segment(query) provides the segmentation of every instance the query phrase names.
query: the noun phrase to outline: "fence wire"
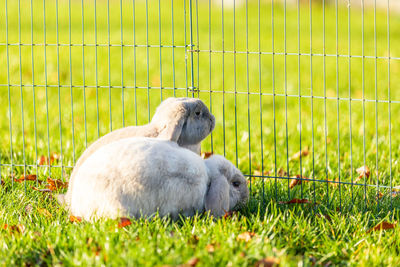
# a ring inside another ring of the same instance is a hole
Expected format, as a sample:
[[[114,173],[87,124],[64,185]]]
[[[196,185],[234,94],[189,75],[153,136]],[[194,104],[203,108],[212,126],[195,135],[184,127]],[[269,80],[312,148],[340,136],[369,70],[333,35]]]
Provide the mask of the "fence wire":
[[[108,1],[88,0],[1,0],[0,57],[3,70],[0,74],[0,107],[3,118],[0,123],[1,148],[0,153],[1,181],[17,186],[13,178],[22,175],[37,174],[39,180],[49,176],[66,180],[78,157],[90,143],[110,131],[130,125],[140,125],[149,122],[156,107],[163,99],[173,96],[198,97],[206,103],[217,120],[216,130],[203,143],[202,150],[224,155],[238,166],[249,179],[252,198],[263,201],[273,199],[279,202],[295,198],[308,200],[323,206],[341,209],[359,206],[365,209],[391,210],[397,205],[398,165],[397,157],[400,139],[395,135],[398,126],[392,122],[392,117],[399,116],[400,91],[395,89],[400,82],[400,53],[399,49],[400,9],[396,1],[382,0],[339,1],[239,0],[130,0]],[[25,181],[23,185],[27,191],[30,185]]]

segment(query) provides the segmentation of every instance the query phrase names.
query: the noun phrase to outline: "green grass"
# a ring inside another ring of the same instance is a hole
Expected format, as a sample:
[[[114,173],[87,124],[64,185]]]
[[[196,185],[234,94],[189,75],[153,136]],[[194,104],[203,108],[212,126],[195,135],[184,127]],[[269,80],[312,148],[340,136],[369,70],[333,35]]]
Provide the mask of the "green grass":
[[[260,259],[266,257],[274,257],[279,259],[282,266],[296,266],[300,261],[309,266],[313,260],[322,266],[330,262],[334,264],[389,266],[398,263],[399,231],[365,233],[368,229],[381,220],[393,220],[392,216],[385,216],[379,219],[369,212],[365,213],[356,209],[352,214],[336,212],[330,212],[331,222],[323,217],[314,216],[313,209],[307,206],[291,208],[282,207],[272,202],[258,210],[253,201],[249,208],[230,218],[213,221],[212,219],[202,216],[172,222],[167,219],[154,218],[150,221],[142,220],[132,221],[132,225],[122,228],[117,228],[117,222],[110,220],[93,223],[69,223],[67,214],[61,209],[53,198],[30,190],[25,195],[22,188],[1,191],[1,206],[2,222],[10,224],[23,224],[25,228],[24,233],[11,233],[7,230],[1,230],[2,237],[0,254],[1,264],[6,266],[15,265],[59,265],[96,265],[107,264],[111,265],[148,266],[176,265],[188,262],[191,258],[199,258],[199,266],[221,265],[244,266],[253,264]],[[238,235],[244,232],[251,232],[257,234],[248,242],[238,239]],[[51,219],[37,211],[45,208],[52,213]],[[207,245],[214,245],[215,252],[208,252]],[[24,211],[27,205],[32,206],[32,211]]]
[[[299,14],[295,5],[288,5],[286,11],[286,39],[285,34],[284,6],[274,3],[274,36],[272,40],[271,4],[261,4],[259,22],[257,2],[249,1],[247,20],[245,6],[237,7],[234,17],[233,9],[226,7],[222,26],[222,12],[217,4],[211,6],[211,32],[209,32],[209,3],[200,1],[193,9],[193,42],[201,52],[193,52],[193,81],[191,69],[191,53],[183,48],[190,43],[190,24],[188,8],[183,1],[174,1],[173,11],[170,2],[161,1],[161,22],[157,1],[149,1],[147,17],[145,1],[136,3],[134,32],[132,1],[124,1],[122,10],[118,2],[111,1],[108,32],[107,1],[97,1],[95,25],[95,7],[91,0],[82,2],[71,0],[71,19],[68,1],[58,1],[58,14],[54,1],[46,1],[46,32],[44,28],[43,1],[33,1],[31,22],[31,1],[21,0],[20,17],[17,2],[1,0],[1,25],[5,25],[5,7],[7,2],[8,28],[0,26],[0,115],[0,172],[5,184],[1,189],[0,225],[23,224],[26,228],[24,234],[11,234],[6,230],[1,230],[0,264],[83,264],[146,265],[181,264],[196,256],[202,265],[251,265],[263,257],[272,256],[279,258],[282,265],[296,265],[314,258],[318,263],[390,265],[398,262],[398,230],[366,234],[367,229],[383,220],[398,220],[399,199],[392,196],[390,186],[399,186],[398,148],[400,143],[396,121],[400,114],[400,45],[400,15],[393,11],[390,16],[390,79],[388,71],[387,13],[379,8],[376,14],[376,54],[379,58],[375,60],[374,13],[371,7],[366,8],[364,15],[364,44],[361,9],[351,6],[349,23],[347,6],[338,6],[337,43],[335,6],[327,5],[325,11],[325,43],[324,38],[323,6],[316,2],[312,8],[312,38],[310,38],[310,10],[308,4],[301,4]],[[163,97],[192,95],[190,89],[193,84],[199,91],[194,94],[207,103],[216,117],[217,124],[212,136],[203,142],[203,150],[224,155],[238,166],[251,180],[251,202],[237,217],[213,221],[203,216],[174,222],[157,218],[151,221],[136,221],[125,229],[117,229],[114,221],[75,224],[69,223],[67,215],[50,196],[31,190],[32,182],[22,184],[12,183],[10,177],[34,172],[42,180],[48,177],[67,179],[76,160],[88,144],[111,130],[128,125],[146,124]],[[275,178],[279,169],[289,171],[289,178],[299,174],[318,180],[290,189],[288,177]],[[289,207],[278,203],[293,198],[307,198],[318,203],[312,208],[308,206]],[[39,157],[54,152],[63,156],[50,167],[36,165]],[[351,182],[359,176],[355,170],[365,163],[371,170],[371,177],[352,186]],[[245,231],[255,232],[257,236],[247,243],[236,241],[237,235]],[[308,147],[311,153],[301,160],[288,160],[302,148]],[[210,243],[220,244],[213,253],[208,253],[205,246]],[[52,215],[51,219],[37,212],[37,208],[46,208]],[[261,170],[269,171],[264,180],[252,175]],[[327,179],[346,183],[337,186],[318,181]],[[332,223],[314,214],[330,214]],[[29,214],[24,209],[29,203],[34,210]],[[377,201],[377,184],[383,196]],[[98,257],[95,252],[97,247],[101,248]],[[200,239],[193,243],[194,234]],[[169,47],[159,48],[161,34],[161,44]]]

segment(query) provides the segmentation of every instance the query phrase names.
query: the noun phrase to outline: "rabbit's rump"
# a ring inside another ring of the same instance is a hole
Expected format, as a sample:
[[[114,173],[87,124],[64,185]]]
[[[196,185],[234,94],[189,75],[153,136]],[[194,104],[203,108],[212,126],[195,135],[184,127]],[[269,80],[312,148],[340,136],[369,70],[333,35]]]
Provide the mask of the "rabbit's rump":
[[[114,218],[120,216],[150,216],[158,211],[161,217],[168,214],[175,218],[180,214],[186,216],[192,215],[197,211],[204,209],[204,199],[209,181],[206,168],[202,159],[194,153],[184,148],[179,147],[176,143],[147,138],[130,138],[111,143],[101,148],[85,161],[76,174],[78,178],[71,189],[71,195],[70,210],[73,215],[82,217],[88,220],[101,217]]]

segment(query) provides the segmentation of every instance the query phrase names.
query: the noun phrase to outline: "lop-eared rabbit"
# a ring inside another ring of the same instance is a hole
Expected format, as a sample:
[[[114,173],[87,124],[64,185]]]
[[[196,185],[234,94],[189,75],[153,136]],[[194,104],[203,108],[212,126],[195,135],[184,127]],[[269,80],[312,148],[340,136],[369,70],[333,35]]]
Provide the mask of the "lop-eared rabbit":
[[[158,106],[154,115],[150,123],[142,126],[130,126],[113,131],[100,138],[89,146],[83,153],[78,160],[71,174],[69,184],[72,186],[76,179],[76,173],[84,162],[95,152],[103,146],[122,139],[134,137],[150,137],[178,142],[176,144],[191,150],[196,153],[200,154],[201,141],[211,133],[215,126],[215,117],[212,115],[207,107],[201,100],[193,98],[167,98]],[[70,188],[65,195],[61,194],[57,196],[61,203],[69,202],[70,198]]]
[[[191,216],[198,212],[209,211],[215,217],[220,217],[240,204],[244,204],[250,196],[246,180],[240,171],[230,162],[222,156],[214,155],[205,160],[195,153],[179,146],[174,142],[151,138],[128,138],[105,145],[92,154],[81,166],[76,174],[76,180],[70,189],[71,195],[69,210],[74,216],[79,216],[87,220],[91,220],[99,218],[114,218],[122,216],[141,217],[150,217],[158,212],[160,216],[170,215],[174,219],[178,218],[180,214],[184,216]]]

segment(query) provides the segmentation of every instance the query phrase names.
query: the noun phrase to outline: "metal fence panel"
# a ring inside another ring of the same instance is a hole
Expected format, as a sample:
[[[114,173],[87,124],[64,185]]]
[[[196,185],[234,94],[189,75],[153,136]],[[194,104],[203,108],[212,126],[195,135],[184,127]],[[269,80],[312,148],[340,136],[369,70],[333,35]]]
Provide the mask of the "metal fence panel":
[[[10,177],[35,173],[41,178],[48,176],[67,178],[73,165],[86,146],[101,136],[121,126],[147,124],[161,100],[171,96],[198,97],[205,101],[217,119],[217,128],[204,143],[203,150],[224,155],[238,166],[249,178],[253,198],[262,201],[273,199],[279,201],[303,197],[326,207],[349,208],[355,205],[363,208],[389,210],[396,206],[396,173],[398,166],[396,149],[400,141],[395,135],[397,127],[392,118],[398,116],[400,96],[397,90],[400,56],[397,44],[400,11],[397,3],[389,0],[336,1],[195,0],[166,1],[156,0],[121,0],[117,1],[83,0],[1,0],[0,58],[3,70],[0,75],[0,107],[3,118],[0,123],[1,148],[0,153],[0,173],[3,181],[14,183]],[[362,166],[368,166],[368,171],[362,171]]]

